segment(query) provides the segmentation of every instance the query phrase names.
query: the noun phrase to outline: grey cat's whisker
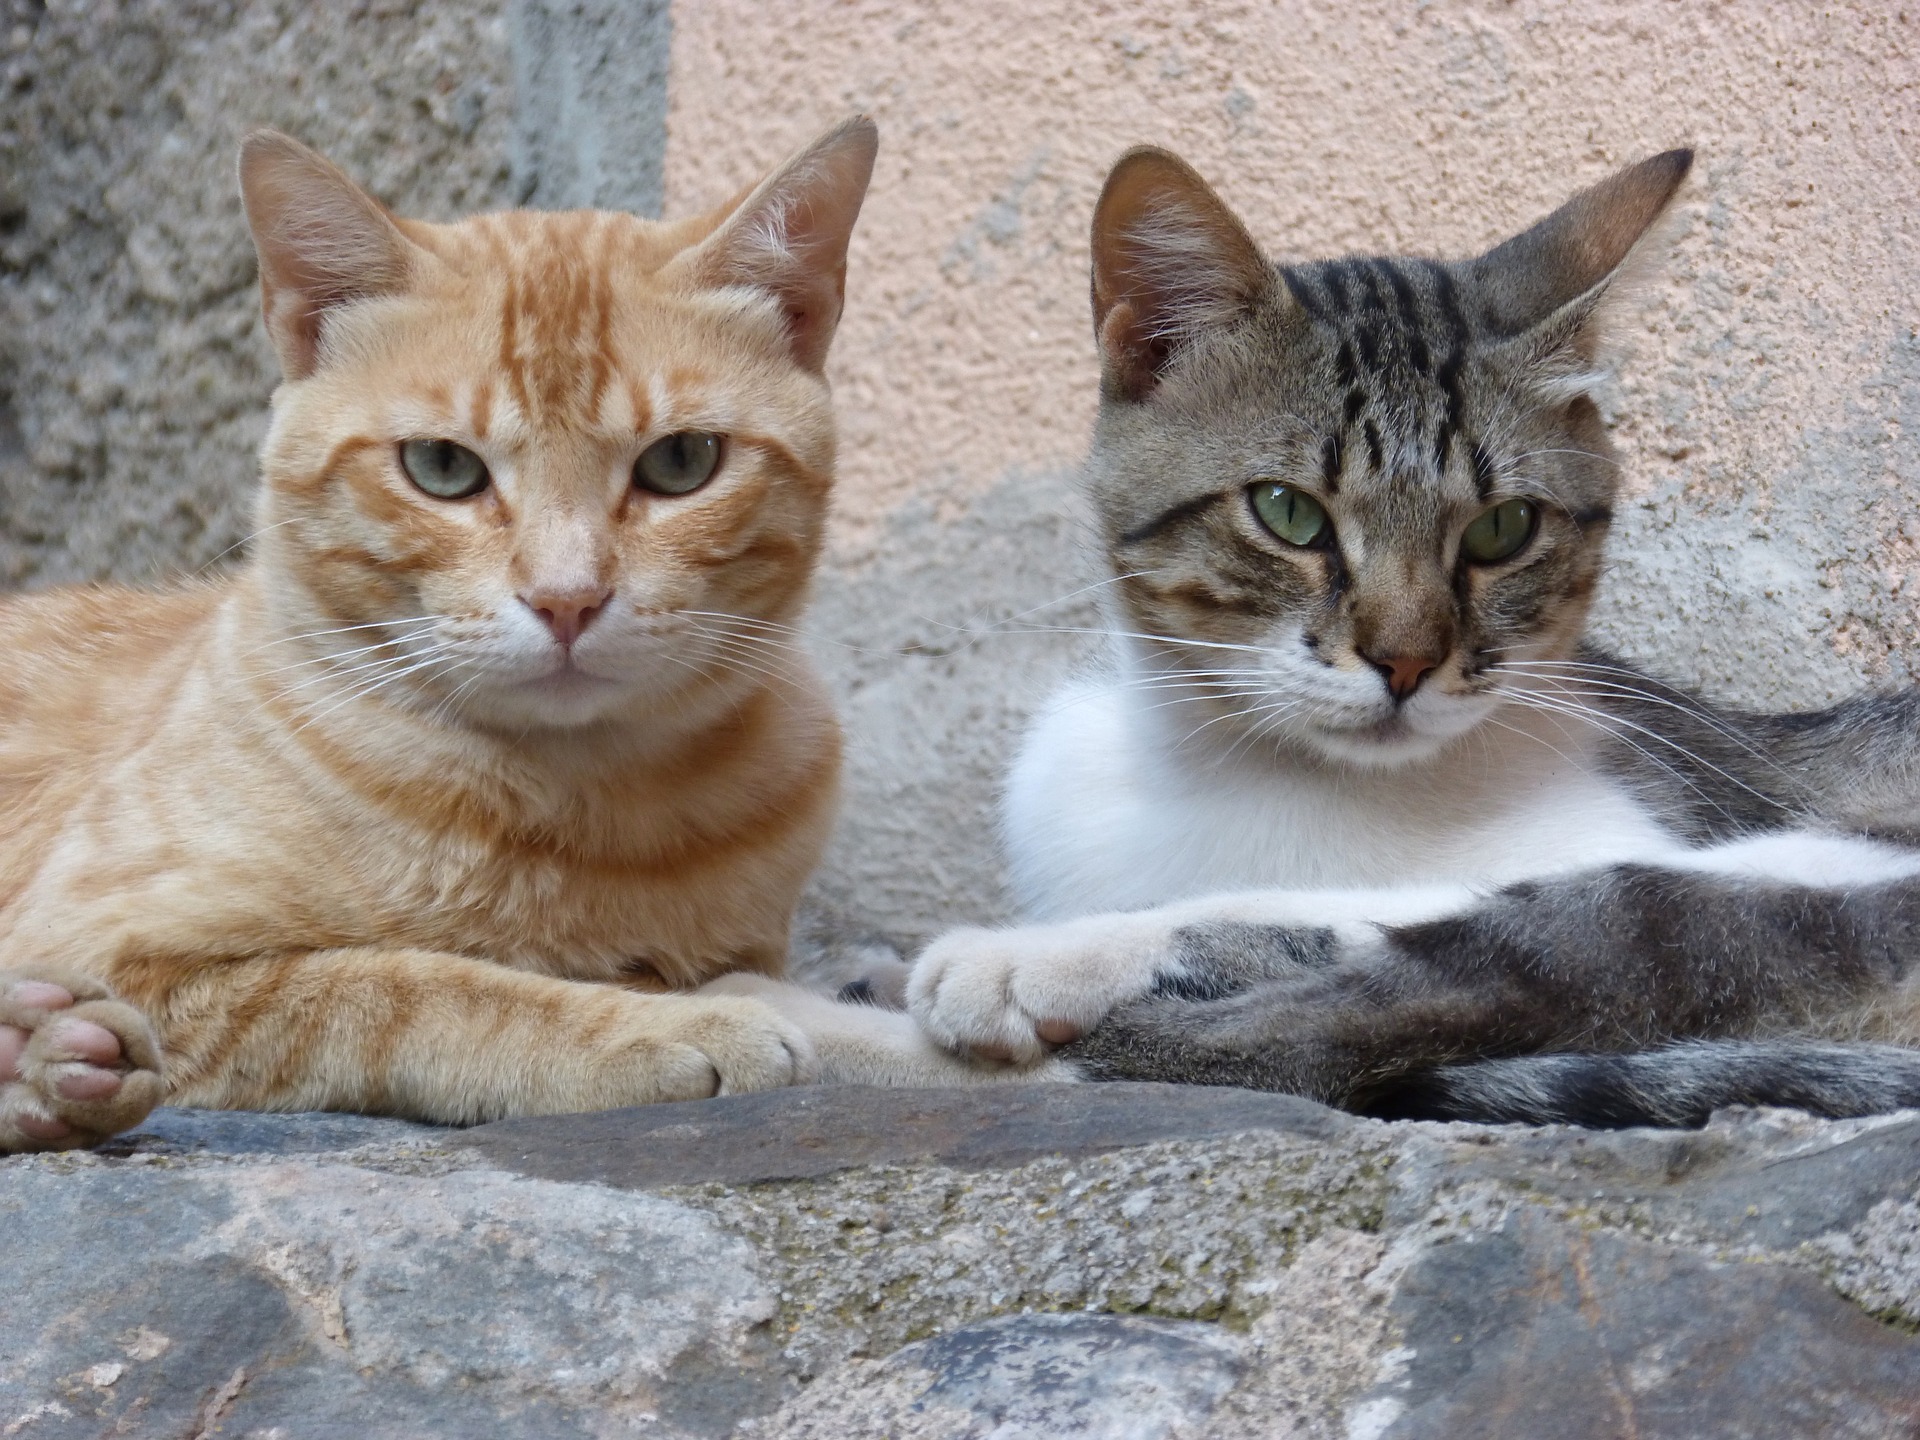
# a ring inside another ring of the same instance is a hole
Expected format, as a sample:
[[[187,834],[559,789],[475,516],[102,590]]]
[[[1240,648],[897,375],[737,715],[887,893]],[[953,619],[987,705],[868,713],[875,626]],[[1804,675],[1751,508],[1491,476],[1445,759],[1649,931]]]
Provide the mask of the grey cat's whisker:
[[[1041,634],[1069,634],[1139,640],[1174,646],[1188,646],[1206,649],[1215,649],[1266,656],[1269,652],[1261,646],[1239,643],[1210,641],[1166,635],[1110,629],[1105,627],[1078,627],[1050,626],[1046,627],[1024,627],[1020,633]]]
[[[1702,707],[1667,698],[1640,687],[1583,673],[1609,671],[1620,674],[1632,674],[1619,667],[1586,666],[1577,662],[1504,662],[1488,668],[1493,672],[1519,674],[1536,669],[1548,669],[1547,677],[1559,685],[1591,687],[1586,693],[1597,696],[1619,695],[1633,698],[1648,704],[1673,710],[1694,719],[1736,745],[1752,757],[1783,775],[1791,778],[1791,772],[1751,738]],[[1560,669],[1574,671],[1571,679],[1554,672]]]
[[[1552,455],[1571,455],[1610,465],[1617,470],[1624,468],[1617,458],[1595,452],[1578,449],[1560,448],[1548,448],[1528,451],[1509,457],[1509,462],[1516,464],[1529,459]]]
[[[1142,578],[1155,572],[1149,570],[1137,570],[1116,575],[1081,586],[1071,591],[992,623],[989,629],[1010,624],[1071,601],[1091,592],[1132,579]]]
[[[1714,764],[1682,744],[1650,728],[1570,698],[1544,697],[1537,692],[1508,692],[1525,703],[1548,707],[1564,708],[1567,712],[1606,726],[1624,726],[1661,744],[1705,770],[1709,771],[1772,807],[1785,811],[1791,808]],[[1653,755],[1636,744],[1635,748],[1653,762]],[[1689,787],[1704,795],[1699,786],[1688,780]],[[1616,737],[1627,743],[1626,739],[1615,731]],[[1662,766],[1678,776],[1671,767]]]
[[[914,617],[923,623],[935,626],[952,634],[966,636],[969,644],[989,638],[1010,635],[1024,635],[1067,632],[1059,627],[1015,625],[1027,617],[1067,603],[1092,591],[1153,573],[1143,570],[1130,572],[1087,584],[1065,594],[996,621],[983,624],[973,622],[958,624],[925,616]]]
[[[1266,706],[1254,707],[1233,710],[1209,720],[1189,731],[1181,739],[1181,745],[1190,742],[1205,730],[1224,721],[1241,721],[1270,708],[1287,714],[1298,708],[1302,702],[1282,698]]]
[[[1177,695],[1170,699],[1160,700],[1142,707],[1143,711],[1149,712],[1175,705],[1210,701],[1253,700],[1268,692],[1262,691],[1242,691],[1244,692],[1208,693]]]

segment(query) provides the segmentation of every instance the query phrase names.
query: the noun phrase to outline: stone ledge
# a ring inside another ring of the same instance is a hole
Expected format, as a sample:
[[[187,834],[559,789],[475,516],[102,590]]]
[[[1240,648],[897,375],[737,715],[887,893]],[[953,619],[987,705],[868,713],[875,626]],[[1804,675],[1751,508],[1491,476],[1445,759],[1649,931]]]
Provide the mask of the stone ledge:
[[[1703,1132],[1580,1132],[1382,1124],[1249,1092],[1111,1086],[920,1092],[807,1090],[453,1131],[347,1116],[248,1116],[165,1111],[110,1153],[0,1160],[0,1433],[22,1435],[806,1437],[1481,1437],[1910,1436],[1920,1418],[1920,1117],[1826,1124],[1783,1112],[1728,1112]]]

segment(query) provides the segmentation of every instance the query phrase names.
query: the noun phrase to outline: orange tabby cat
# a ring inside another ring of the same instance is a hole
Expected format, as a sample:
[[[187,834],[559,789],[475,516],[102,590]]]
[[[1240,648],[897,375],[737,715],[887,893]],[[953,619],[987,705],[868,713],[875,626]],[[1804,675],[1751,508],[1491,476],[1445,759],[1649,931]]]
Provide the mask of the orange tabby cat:
[[[497,214],[443,226],[395,218],[320,156],[276,133],[250,137],[240,167],[269,330],[287,378],[274,397],[254,554],[230,579],[153,593],[103,587],[55,591],[0,603],[0,1151],[85,1145],[134,1124],[156,1103],[283,1109],[360,1109],[448,1121],[587,1109],[784,1085],[816,1074],[815,1040],[751,993],[668,994],[730,971],[780,973],[795,901],[825,842],[836,802],[838,735],[829,701],[797,650],[767,638],[798,614],[822,538],[835,444],[823,363],[841,308],[847,244],[870,176],[877,132],[858,118],[825,136],[732,206],[673,225],[602,212]]]

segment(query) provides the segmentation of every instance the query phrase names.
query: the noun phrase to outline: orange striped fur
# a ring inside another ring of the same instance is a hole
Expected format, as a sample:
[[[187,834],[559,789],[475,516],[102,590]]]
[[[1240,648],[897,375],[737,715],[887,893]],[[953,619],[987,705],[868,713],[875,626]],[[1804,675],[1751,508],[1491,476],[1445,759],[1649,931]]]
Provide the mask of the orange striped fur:
[[[95,586],[13,598],[0,608],[0,1151],[88,1143],[136,1121],[154,1101],[229,1107],[364,1109],[453,1122],[691,1097],[807,1079],[815,1062],[806,1033],[762,1002],[736,993],[675,995],[731,971],[780,974],[793,909],[835,815],[839,736],[828,699],[792,639],[828,513],[835,435],[821,366],[840,306],[846,246],[870,173],[875,131],[864,119],[843,125],[721,212],[672,225],[604,212],[495,214],[444,226],[395,219],[319,156],[278,135],[253,136],[241,164],[269,328],[288,378],[274,396],[252,554],[234,575],[153,593]],[[632,481],[638,455],[679,431],[723,436],[719,469],[692,494],[653,494]],[[490,483],[468,499],[436,499],[411,482],[399,454],[408,439],[451,439],[485,461]],[[585,627],[569,642],[547,617],[578,612]]]

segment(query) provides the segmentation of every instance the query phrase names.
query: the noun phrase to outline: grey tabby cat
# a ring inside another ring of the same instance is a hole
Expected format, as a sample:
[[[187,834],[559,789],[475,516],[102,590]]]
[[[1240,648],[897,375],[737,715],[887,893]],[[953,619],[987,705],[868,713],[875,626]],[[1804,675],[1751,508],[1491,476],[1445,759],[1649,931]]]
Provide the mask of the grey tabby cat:
[[[1869,696],[1821,713],[1767,716],[1721,710],[1597,650],[1582,639],[1621,475],[1592,396],[1624,267],[1689,172],[1691,152],[1674,150],[1623,170],[1517,237],[1468,262],[1366,258],[1276,268],[1199,176],[1173,155],[1147,148],[1125,156],[1108,180],[1093,223],[1093,306],[1105,373],[1089,476],[1106,563],[1115,673],[1069,690],[1038,722],[1010,779],[1004,824],[1015,884],[1034,925],[945,935],[914,966],[909,1004],[926,1031],[949,1048],[1024,1062],[1054,1052],[1085,1076],[1270,1087],[1377,1114],[1610,1125],[1697,1124],[1724,1103],[1778,1103],[1849,1115],[1920,1103],[1920,852],[1920,696]]]

